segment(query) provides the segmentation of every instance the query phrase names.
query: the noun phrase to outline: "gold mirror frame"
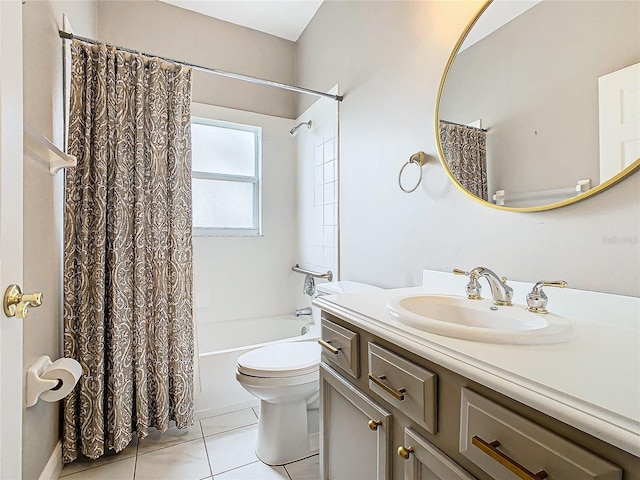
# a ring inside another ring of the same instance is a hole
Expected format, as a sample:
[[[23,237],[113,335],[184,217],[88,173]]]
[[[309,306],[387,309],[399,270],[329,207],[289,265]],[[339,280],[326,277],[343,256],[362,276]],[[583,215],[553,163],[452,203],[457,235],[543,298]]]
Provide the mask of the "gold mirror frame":
[[[551,210],[578,202],[602,192],[616,184],[623,179],[640,169],[640,158],[636,160],[629,166],[617,174],[606,181],[592,188],[585,192],[565,200],[549,204],[529,207],[512,207],[497,205],[476,196],[467,191],[455,177],[449,168],[443,150],[440,137],[439,126],[439,116],[441,97],[445,83],[453,63],[462,45],[469,33],[480,17],[494,0],[487,0],[485,4],[479,10],[468,24],[458,40],[448,60],[438,89],[436,101],[434,129],[437,149],[440,161],[447,175],[457,188],[474,201],[492,208],[505,211],[518,212],[531,212]]]

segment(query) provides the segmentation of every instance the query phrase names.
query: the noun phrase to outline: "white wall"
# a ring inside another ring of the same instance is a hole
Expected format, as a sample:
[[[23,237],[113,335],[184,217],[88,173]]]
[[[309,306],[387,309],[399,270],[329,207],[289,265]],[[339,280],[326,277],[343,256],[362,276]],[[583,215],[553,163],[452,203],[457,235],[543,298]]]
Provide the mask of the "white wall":
[[[512,279],[532,282],[542,279],[565,279],[575,288],[631,295],[640,295],[640,173],[636,173],[620,184],[595,197],[561,209],[536,213],[513,213],[494,210],[470,200],[450,183],[436,158],[433,112],[441,74],[460,33],[483,3],[479,1],[459,2],[395,2],[360,1],[356,2],[325,2],[300,38],[297,55],[298,84],[321,90],[339,82],[345,97],[340,109],[341,158],[341,278],[359,280],[386,287],[394,287],[420,284],[422,268],[446,270],[484,265]],[[424,168],[424,181],[414,194],[403,194],[397,186],[398,171],[411,153],[423,149],[431,158]],[[303,112],[310,102],[302,98],[297,111]]]
[[[263,78],[289,84],[294,84],[295,44],[287,40],[199,14],[162,2],[133,0],[129,1],[99,1],[99,40],[122,46],[221,70]],[[291,92],[194,71],[193,80],[193,101],[295,119],[295,94]]]
[[[194,279],[196,303],[196,317],[198,322],[206,322],[291,314],[298,308],[309,305],[309,301],[302,296],[303,277],[291,271],[291,266],[298,262],[295,185],[296,181],[295,142],[288,132],[295,125],[293,120],[211,106],[193,105],[192,115],[262,127],[262,175],[263,235],[258,237],[194,237]]]
[[[23,361],[25,372],[39,356],[48,355],[54,360],[62,356],[61,342],[62,322],[61,310],[62,300],[61,268],[62,248],[63,172],[52,177],[45,166],[25,156],[24,165],[24,290],[30,293],[36,291],[43,292],[43,305],[29,311],[29,316],[24,321],[24,346]],[[63,108],[62,43],[58,35],[63,13],[67,14],[77,35],[92,36],[96,34],[96,3],[91,1],[27,1],[23,6],[24,102],[24,121],[59,146],[63,147]],[[60,402],[50,403],[40,401],[33,407],[23,411],[23,479],[38,478],[52,453],[59,438],[59,418]]]

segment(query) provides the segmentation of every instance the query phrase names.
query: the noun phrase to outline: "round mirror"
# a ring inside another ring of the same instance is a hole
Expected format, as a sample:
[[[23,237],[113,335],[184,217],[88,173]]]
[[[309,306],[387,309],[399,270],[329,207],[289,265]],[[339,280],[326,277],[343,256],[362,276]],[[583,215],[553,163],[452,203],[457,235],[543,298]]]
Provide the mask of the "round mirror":
[[[470,197],[495,208],[520,211],[548,210],[576,202],[604,190],[640,168],[640,4],[637,0],[568,2],[548,0],[504,1],[495,0],[484,5],[462,34],[449,60],[439,88],[435,118],[436,137],[441,161],[451,180]]]

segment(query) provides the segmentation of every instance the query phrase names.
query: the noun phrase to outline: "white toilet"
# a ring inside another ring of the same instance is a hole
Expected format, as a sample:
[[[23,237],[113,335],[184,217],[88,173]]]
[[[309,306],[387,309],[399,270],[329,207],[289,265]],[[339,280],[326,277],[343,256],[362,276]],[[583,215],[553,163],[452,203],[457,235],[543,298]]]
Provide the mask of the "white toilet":
[[[238,357],[236,377],[238,381],[247,391],[260,399],[260,412],[258,424],[258,437],[255,451],[258,458],[268,465],[280,465],[302,459],[318,452],[319,446],[319,370],[321,346],[314,342],[291,342],[276,344],[252,350]],[[341,293],[354,293],[378,290],[380,288],[356,282],[343,281],[324,283],[317,286],[317,295]]]

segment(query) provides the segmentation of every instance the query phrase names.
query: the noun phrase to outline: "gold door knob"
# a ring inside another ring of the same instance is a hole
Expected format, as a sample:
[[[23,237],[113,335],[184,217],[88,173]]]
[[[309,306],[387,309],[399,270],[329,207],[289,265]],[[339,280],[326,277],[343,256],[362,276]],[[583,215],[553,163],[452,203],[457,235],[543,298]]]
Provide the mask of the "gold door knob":
[[[373,431],[375,431],[379,428],[377,427],[383,424],[382,423],[381,421],[369,420],[368,423],[369,428]]]
[[[398,455],[402,457],[404,460],[409,459],[410,455],[415,452],[413,447],[411,447],[405,448],[404,446],[400,446],[397,450]]]
[[[41,305],[43,300],[43,296],[42,293],[38,292],[31,294],[23,294],[19,286],[14,284],[6,289],[3,302],[3,308],[6,316],[11,317],[25,318],[27,316],[29,307],[37,307]]]

